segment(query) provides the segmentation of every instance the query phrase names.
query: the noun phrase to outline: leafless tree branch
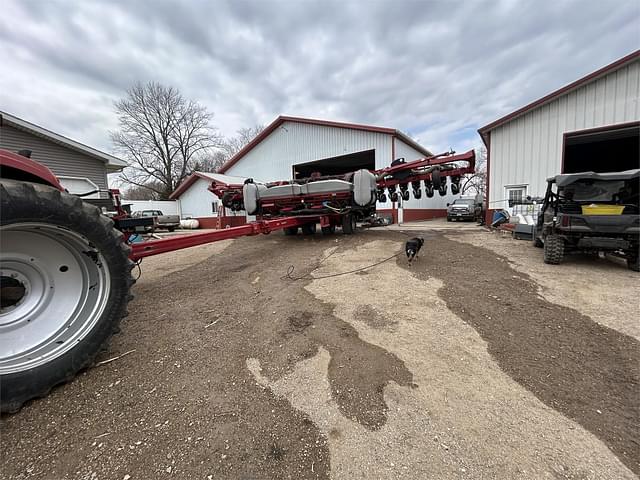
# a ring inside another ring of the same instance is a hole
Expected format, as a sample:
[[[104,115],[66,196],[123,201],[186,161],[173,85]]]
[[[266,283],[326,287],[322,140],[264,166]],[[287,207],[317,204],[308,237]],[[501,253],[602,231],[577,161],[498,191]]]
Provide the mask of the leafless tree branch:
[[[129,161],[130,166],[122,174],[123,181],[135,186],[142,186],[158,194],[161,199],[167,199],[182,180],[192,173],[200,160],[222,145],[221,137],[215,128],[210,125],[213,115],[196,102],[185,99],[177,89],[153,82],[145,84],[136,84],[127,91],[127,96],[114,104],[119,122],[119,130],[111,133],[112,141],[118,153]]]

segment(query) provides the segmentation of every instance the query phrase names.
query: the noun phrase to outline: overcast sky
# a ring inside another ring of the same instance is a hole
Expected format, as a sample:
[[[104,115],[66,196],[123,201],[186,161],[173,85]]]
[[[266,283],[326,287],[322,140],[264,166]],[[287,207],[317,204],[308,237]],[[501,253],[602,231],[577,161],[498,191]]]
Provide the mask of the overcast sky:
[[[214,123],[224,135],[231,135],[240,127],[271,122],[277,115],[284,114],[393,127],[407,132],[433,152],[450,148],[462,151],[480,144],[477,128],[640,47],[640,1],[473,1],[283,1],[175,2],[152,0],[59,1],[49,0],[1,0],[0,29],[0,109],[105,151],[111,151],[108,131],[117,127],[112,106],[133,82],[153,80],[178,87],[185,96],[199,101],[215,114]]]

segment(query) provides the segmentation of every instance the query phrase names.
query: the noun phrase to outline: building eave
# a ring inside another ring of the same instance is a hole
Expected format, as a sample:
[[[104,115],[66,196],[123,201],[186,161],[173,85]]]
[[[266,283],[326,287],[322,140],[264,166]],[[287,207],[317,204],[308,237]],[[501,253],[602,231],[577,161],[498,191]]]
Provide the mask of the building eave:
[[[405,143],[427,156],[432,156],[431,152],[397,129],[375,126],[332,121],[282,115],[278,117],[250,142],[219,168],[219,173],[224,173],[241,159],[279,127],[286,122],[300,123],[321,126],[365,131],[369,132],[387,134],[398,138]]]
[[[120,171],[129,164],[116,157],[88,146],[59,134],[5,112],[0,111],[0,125],[7,125],[46,139],[55,143],[84,154],[97,160],[104,162],[109,173]]]

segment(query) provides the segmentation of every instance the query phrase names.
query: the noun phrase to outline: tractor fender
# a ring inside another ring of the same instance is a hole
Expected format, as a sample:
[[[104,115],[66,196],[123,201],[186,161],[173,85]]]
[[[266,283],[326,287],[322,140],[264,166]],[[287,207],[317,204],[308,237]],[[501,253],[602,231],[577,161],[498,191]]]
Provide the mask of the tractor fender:
[[[27,157],[5,150],[0,149],[0,177],[7,179],[30,182],[47,185],[55,188],[61,191],[66,191],[51,170],[45,166]]]

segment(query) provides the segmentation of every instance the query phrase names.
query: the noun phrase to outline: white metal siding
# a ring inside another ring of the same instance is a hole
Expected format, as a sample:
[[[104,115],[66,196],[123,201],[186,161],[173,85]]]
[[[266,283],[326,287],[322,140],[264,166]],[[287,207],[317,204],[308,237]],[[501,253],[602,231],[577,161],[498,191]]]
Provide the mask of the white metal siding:
[[[377,169],[389,165],[391,158],[391,146],[392,136],[387,134],[293,122],[285,122],[228,170],[225,174],[243,177],[250,177],[263,182],[288,179],[292,177],[292,165],[312,161],[358,152],[375,149],[375,164]]]
[[[97,185],[101,189],[108,189],[106,167],[103,161],[92,158],[43,138],[3,124],[0,128],[0,148],[16,152],[22,149],[32,150],[32,159],[41,163],[51,169],[55,175],[86,178]],[[102,193],[101,198],[108,198],[108,193]]]
[[[572,131],[640,121],[640,61],[635,61],[525,114],[491,131],[490,146],[490,208],[505,208],[505,188],[510,185],[527,185],[527,195],[543,195],[546,187],[545,179],[561,171],[563,134]]]
[[[210,217],[215,217],[218,215],[212,212],[212,202],[219,202],[218,197],[208,190],[210,182],[199,177],[179,198],[181,214],[183,218]]]

